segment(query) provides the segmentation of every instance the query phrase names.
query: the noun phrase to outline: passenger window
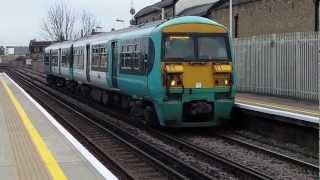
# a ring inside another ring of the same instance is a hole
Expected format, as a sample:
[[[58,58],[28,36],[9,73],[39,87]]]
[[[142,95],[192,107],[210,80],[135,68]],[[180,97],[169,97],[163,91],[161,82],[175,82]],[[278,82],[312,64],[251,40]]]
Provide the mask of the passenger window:
[[[58,50],[52,50],[51,53],[51,65],[54,66],[58,66]]]
[[[84,47],[76,47],[78,48],[74,48],[73,61],[73,68],[76,69],[84,69],[84,55],[82,50],[80,49]]]
[[[108,54],[106,48],[106,44],[101,44],[97,45],[93,45],[92,48],[92,59],[91,68],[93,71],[106,72],[107,70],[107,60]]]
[[[61,62],[61,66],[64,67],[69,67],[68,62],[68,49],[63,49],[62,52],[61,58],[62,56]]]
[[[120,71],[121,73],[132,74],[145,74],[145,61],[144,59],[146,55],[148,58],[148,43],[145,43],[145,38],[141,38],[143,39],[138,39],[127,41],[124,42],[122,48],[121,46],[120,59]]]

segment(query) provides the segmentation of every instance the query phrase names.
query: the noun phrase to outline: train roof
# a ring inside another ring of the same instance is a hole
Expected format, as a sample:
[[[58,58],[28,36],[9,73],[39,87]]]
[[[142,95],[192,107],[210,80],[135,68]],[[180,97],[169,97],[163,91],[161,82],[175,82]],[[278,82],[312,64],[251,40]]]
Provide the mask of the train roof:
[[[47,47],[45,51],[49,50],[61,48],[66,48],[71,47],[73,44],[75,47],[84,46],[87,44],[96,44],[100,43],[107,42],[113,39],[117,39],[125,37],[130,37],[133,35],[139,36],[140,35],[148,35],[153,31],[159,31],[159,32],[164,28],[168,26],[177,25],[175,24],[193,23],[197,23],[210,24],[222,27],[226,29],[224,26],[216,22],[209,19],[195,16],[183,16],[185,17],[172,18],[174,19],[166,20],[161,20],[149,23],[139,25],[131,26],[127,28],[114,31],[101,33],[94,35],[71,41],[67,41],[53,44]]]

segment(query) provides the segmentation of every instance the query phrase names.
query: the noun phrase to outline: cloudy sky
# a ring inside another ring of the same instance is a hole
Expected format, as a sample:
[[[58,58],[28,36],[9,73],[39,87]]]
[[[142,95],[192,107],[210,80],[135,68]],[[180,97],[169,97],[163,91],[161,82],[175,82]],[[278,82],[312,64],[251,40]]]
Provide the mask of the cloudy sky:
[[[46,17],[47,9],[57,0],[2,0],[0,8],[0,45],[28,45],[29,40],[36,38],[37,39],[41,39],[44,37],[41,33],[40,27],[44,18]],[[107,30],[109,30],[113,27],[120,28],[125,26],[125,24],[115,22],[116,19],[122,19],[127,21],[126,26],[131,18],[129,11],[131,4],[131,0],[66,0],[76,11],[77,9],[80,13],[83,8],[96,16],[103,27]],[[146,6],[159,1],[157,0],[134,0],[134,6],[137,11]]]

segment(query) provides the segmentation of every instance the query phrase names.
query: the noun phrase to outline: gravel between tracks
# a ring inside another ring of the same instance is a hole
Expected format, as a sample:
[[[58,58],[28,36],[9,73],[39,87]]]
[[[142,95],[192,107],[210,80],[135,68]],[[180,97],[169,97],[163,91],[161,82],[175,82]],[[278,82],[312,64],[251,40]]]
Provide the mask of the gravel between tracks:
[[[187,141],[209,150],[217,153],[232,160],[240,163],[246,166],[251,167],[256,170],[265,172],[276,179],[292,180],[296,179],[303,180],[313,180],[319,177],[317,172],[310,172],[310,171],[295,165],[287,163],[265,154],[252,151],[233,143],[228,142],[222,139],[214,137],[209,137],[189,135],[185,135],[181,137]]]
[[[281,153],[294,158],[299,159],[312,164],[319,164],[319,157],[317,153],[315,158],[313,155],[315,153],[309,153],[307,149],[296,144],[289,143],[276,140],[277,139],[265,137],[259,134],[244,130],[238,130],[231,133],[227,133],[226,135],[238,138],[242,140],[245,140],[246,142],[254,144],[264,148],[270,149],[277,152]]]

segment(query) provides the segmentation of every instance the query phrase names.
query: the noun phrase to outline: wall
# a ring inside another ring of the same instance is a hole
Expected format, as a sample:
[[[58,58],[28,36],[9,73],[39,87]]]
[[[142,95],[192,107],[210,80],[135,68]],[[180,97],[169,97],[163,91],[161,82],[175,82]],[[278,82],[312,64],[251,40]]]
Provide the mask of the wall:
[[[320,99],[318,83],[320,79],[319,74],[320,52],[319,54],[320,42],[320,32],[305,32],[303,33],[290,33],[275,35],[258,36],[256,37],[234,39],[234,58],[237,81],[237,87],[239,91],[244,92],[257,93],[261,94],[287,97],[291,97],[299,99],[316,101]]]
[[[305,32],[314,31],[315,27],[315,5],[314,0],[258,0],[251,3],[242,4],[238,6],[233,6],[233,12],[234,16],[238,15],[238,37],[246,37],[258,35],[277,33],[290,32]],[[229,26],[229,8],[216,9],[212,11],[209,17],[223,24],[227,27]],[[235,35],[235,31],[233,30],[233,31]],[[235,25],[232,26],[235,28]]]

